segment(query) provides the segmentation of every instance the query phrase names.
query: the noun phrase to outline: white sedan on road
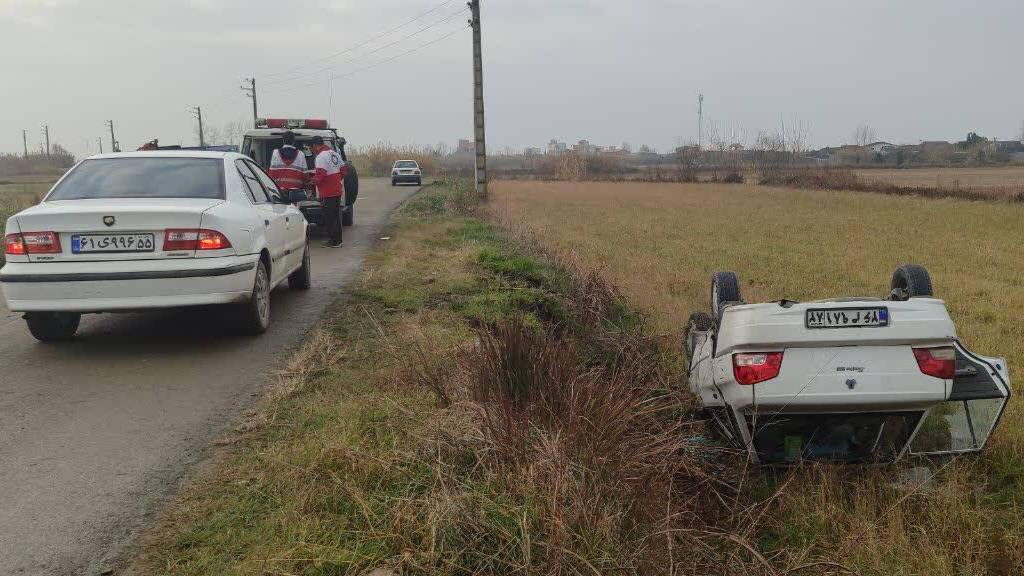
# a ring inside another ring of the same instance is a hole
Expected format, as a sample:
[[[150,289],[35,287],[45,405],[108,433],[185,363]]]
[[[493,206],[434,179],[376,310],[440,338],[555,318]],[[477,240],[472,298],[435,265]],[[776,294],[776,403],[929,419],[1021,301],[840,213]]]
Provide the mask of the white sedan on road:
[[[235,305],[241,327],[252,333],[264,333],[270,322],[270,290],[286,279],[292,289],[309,289],[311,281],[309,251],[306,238],[307,223],[299,210],[282,198],[270,177],[250,159],[237,153],[168,151],[97,155],[74,166],[38,204],[8,218],[4,237],[6,265],[0,270],[0,282],[9,310],[23,313],[32,335],[43,342],[73,338],[83,313],[113,312],[209,305]]]

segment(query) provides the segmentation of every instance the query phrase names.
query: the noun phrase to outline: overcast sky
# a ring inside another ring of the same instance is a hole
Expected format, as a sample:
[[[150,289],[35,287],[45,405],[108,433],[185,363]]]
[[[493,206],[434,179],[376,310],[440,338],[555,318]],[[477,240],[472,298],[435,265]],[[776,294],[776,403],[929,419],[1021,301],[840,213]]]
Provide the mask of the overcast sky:
[[[1024,32],[1024,0],[720,0],[483,0],[485,75],[490,148],[541,146],[551,138],[600,144],[648,144],[663,150],[697,138],[697,92],[705,94],[705,120],[723,136],[751,141],[759,130],[802,129],[816,146],[848,142],[857,125],[870,123],[879,138],[900,144],[935,139],[962,139],[968,130],[1002,138],[1019,135],[1024,117]],[[21,130],[27,128],[30,148],[38,148],[40,124],[49,123],[52,141],[63,143],[77,154],[96,151],[97,135],[110,147],[103,122],[113,118],[122,147],[129,150],[156,136],[164,143],[194,143],[193,120],[186,107],[201,105],[208,125],[251,119],[251,105],[239,88],[242,77],[256,76],[261,116],[322,117],[330,113],[352,143],[437,144],[471,136],[471,37],[462,0],[123,0],[0,0],[0,44],[5,82],[0,92],[0,152],[21,152]],[[337,75],[331,99],[329,75]]]

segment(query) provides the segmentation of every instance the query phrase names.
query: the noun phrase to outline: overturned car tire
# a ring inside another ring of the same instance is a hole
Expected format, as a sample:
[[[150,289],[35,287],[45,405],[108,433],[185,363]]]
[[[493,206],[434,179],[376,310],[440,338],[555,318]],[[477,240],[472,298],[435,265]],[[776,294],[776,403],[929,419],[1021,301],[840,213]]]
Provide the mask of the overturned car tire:
[[[892,277],[890,288],[895,295],[899,291],[908,298],[919,297],[933,297],[933,291],[932,285],[928,271],[923,266],[915,264],[905,264],[896,269]]]
[[[720,321],[725,305],[732,303],[742,302],[738,279],[735,273],[727,271],[721,271],[715,273],[712,278],[711,289],[712,314],[715,321]]]
[[[684,338],[684,345],[688,361],[688,364],[692,363],[692,358],[696,345],[696,336],[698,332],[706,332],[714,329],[715,323],[714,319],[708,314],[704,312],[694,312],[690,317],[687,323]]]

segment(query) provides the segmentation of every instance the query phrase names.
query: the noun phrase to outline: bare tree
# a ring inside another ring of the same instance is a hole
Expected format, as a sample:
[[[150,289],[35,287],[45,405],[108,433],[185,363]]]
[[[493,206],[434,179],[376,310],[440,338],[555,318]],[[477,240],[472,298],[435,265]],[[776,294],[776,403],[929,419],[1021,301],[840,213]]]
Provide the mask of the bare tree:
[[[223,127],[221,134],[223,140],[225,144],[232,144],[237,145],[241,144],[242,137],[248,128],[249,124],[240,120],[235,120],[227,122]]]
[[[204,140],[207,145],[237,145],[241,143],[242,136],[247,129],[248,124],[238,120],[234,120],[225,123],[220,126],[209,124],[204,124]],[[198,127],[195,131],[196,138],[198,141]]]
[[[853,134],[853,143],[860,146],[866,146],[876,141],[876,134],[873,128],[867,124],[863,124],[857,128]]]

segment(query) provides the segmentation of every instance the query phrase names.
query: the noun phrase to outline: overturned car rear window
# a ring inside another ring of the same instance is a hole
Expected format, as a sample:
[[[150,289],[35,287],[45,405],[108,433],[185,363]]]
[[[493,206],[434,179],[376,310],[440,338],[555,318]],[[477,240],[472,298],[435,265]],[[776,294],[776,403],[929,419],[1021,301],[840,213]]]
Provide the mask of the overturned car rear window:
[[[47,197],[46,201],[59,200],[114,198],[201,198],[220,199],[224,198],[223,160],[214,158],[130,157],[126,158],[106,158],[86,160],[65,177]]]
[[[923,413],[917,411],[890,413],[778,415],[758,419],[748,416],[746,423],[752,434],[754,446],[761,461],[765,463],[791,463],[803,460],[822,460],[840,462],[887,462],[896,459],[901,453],[909,440]]]

